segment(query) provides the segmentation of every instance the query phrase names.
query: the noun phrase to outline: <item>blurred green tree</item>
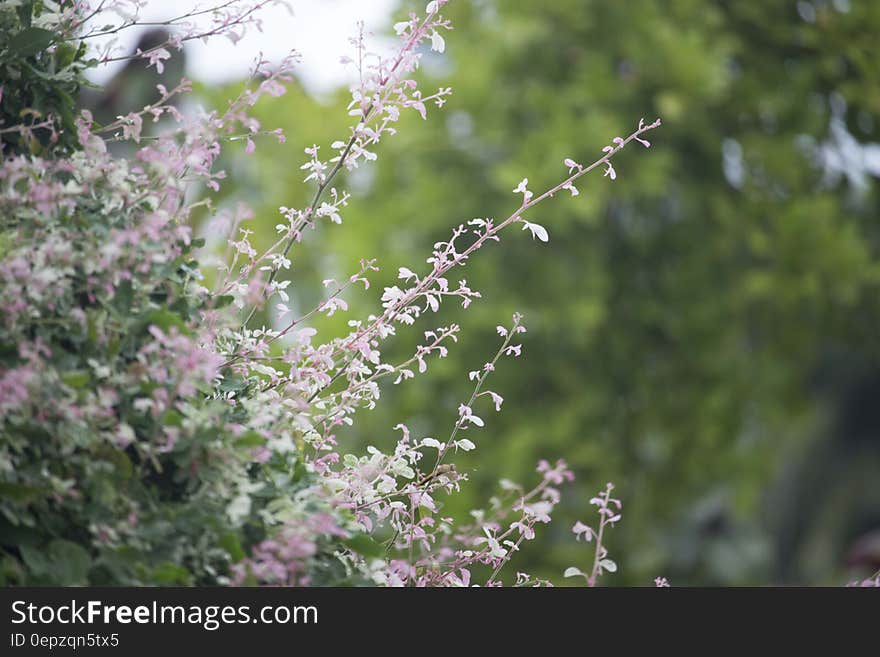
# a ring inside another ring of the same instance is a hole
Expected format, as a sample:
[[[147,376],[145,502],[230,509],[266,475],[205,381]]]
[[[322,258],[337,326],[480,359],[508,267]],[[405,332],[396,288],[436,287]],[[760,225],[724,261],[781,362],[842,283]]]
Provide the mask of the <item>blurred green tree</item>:
[[[425,377],[389,390],[378,410],[365,414],[344,440],[384,441],[399,420],[426,434],[444,437],[469,389],[466,374],[494,351],[494,327],[520,309],[530,330],[520,362],[505,362],[489,385],[508,400],[503,412],[487,422],[476,451],[461,459],[472,479],[455,512],[484,497],[500,476],[525,479],[539,457],[568,459],[579,478],[556,522],[516,566],[557,580],[564,567],[587,560],[568,530],[576,518],[589,519],[588,497],[610,479],[625,502],[623,521],[609,538],[622,570],[610,583],[649,584],[653,575],[666,574],[674,584],[839,583],[849,545],[880,524],[880,420],[867,411],[880,369],[880,301],[879,144],[873,144],[880,115],[880,4],[842,0],[756,3],[639,0],[617,3],[577,0],[475,0],[449,5],[455,25],[443,63],[426,53],[422,75],[455,88],[451,102],[424,124],[415,112],[401,123],[401,134],[381,146],[380,163],[347,177],[355,197],[342,226],[322,226],[293,252],[294,300],[307,309],[321,294],[319,279],[353,272],[360,257],[379,257],[378,287],[392,284],[399,266],[414,268],[452,225],[475,216],[505,216],[518,203],[509,191],[525,175],[536,190],[561,180],[565,156],[589,163],[614,136],[627,134],[641,117],[664,119],[650,152],[632,147],[617,160],[618,180],[593,176],[582,183],[578,198],[558,198],[533,217],[551,231],[546,246],[513,231],[467,266],[467,279],[485,298],[466,312],[447,307],[423,329],[455,320],[465,328],[463,341]],[[288,144],[260,143],[252,159],[232,159],[239,186],[224,189],[224,199],[250,201],[263,240],[270,241],[279,206],[309,203],[299,167],[301,148],[345,136],[344,96],[320,103],[293,92],[261,109],[266,125],[286,127]],[[350,300],[358,317],[379,307],[374,290]],[[420,330],[395,341],[401,355],[408,353]],[[870,568],[871,559],[856,556],[853,566]]]

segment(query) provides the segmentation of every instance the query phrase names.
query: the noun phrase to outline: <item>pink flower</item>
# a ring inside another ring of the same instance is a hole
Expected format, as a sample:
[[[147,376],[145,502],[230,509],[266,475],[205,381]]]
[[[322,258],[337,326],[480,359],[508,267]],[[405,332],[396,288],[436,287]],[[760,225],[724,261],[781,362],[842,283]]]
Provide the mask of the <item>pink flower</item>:
[[[572,531],[576,536],[576,540],[580,540],[582,536],[586,542],[590,542],[594,535],[592,528],[580,521],[578,521],[573,525]]]
[[[526,539],[524,540],[530,540],[534,539],[535,535],[533,527],[529,524],[521,520],[511,523],[511,528],[515,528],[520,532],[518,533]]]
[[[171,56],[170,52],[164,48],[158,48],[144,53],[139,50],[138,53],[149,60],[148,66],[155,66],[158,73],[163,73],[164,69],[164,65],[163,60],[168,60]]]
[[[533,195],[527,188],[528,178],[524,178],[512,191],[515,193],[522,193],[524,198],[523,204],[527,204],[531,199]]]

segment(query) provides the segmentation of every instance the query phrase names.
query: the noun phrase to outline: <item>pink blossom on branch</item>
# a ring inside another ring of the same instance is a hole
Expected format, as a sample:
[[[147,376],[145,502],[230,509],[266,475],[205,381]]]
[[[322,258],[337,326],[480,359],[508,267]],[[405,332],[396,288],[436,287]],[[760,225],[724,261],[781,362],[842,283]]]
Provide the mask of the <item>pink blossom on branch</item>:
[[[613,573],[617,571],[617,564],[608,557],[608,551],[604,544],[605,532],[608,527],[613,527],[615,523],[621,519],[622,502],[618,499],[611,497],[611,493],[614,489],[614,485],[609,482],[604,490],[590,500],[590,504],[596,506],[599,516],[598,531],[580,521],[576,522],[572,529],[577,540],[584,539],[585,543],[591,543],[595,538],[594,554],[592,566],[590,572],[585,572],[576,567],[570,567],[565,570],[564,577],[583,577],[588,587],[595,586],[600,576],[606,572]],[[662,587],[661,581],[666,582],[664,578],[657,578],[656,585]]]

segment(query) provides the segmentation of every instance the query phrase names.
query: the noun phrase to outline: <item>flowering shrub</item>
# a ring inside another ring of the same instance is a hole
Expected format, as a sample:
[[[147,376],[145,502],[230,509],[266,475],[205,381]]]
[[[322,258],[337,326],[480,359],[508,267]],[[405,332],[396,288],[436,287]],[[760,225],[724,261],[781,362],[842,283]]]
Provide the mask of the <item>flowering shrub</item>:
[[[611,181],[617,174],[610,160],[622,149],[661,123],[640,121],[628,138],[615,137],[591,165],[565,159],[563,180],[544,192],[532,192],[525,178],[512,190],[521,200],[505,219],[475,218],[454,227],[449,238],[434,245],[425,271],[401,267],[398,285],[383,289],[377,314],[350,320],[347,335],[320,338],[308,319],[347,311],[345,296],[361,283],[368,291],[377,262],[365,260],[345,281],[325,280],[326,298],[305,312],[291,307],[288,277],[296,247],[320,220],[340,224],[351,195],[339,186],[338,175],[375,160],[380,140],[394,135],[400,114],[412,110],[425,119],[431,106],[442,107],[452,90],[422,91],[413,76],[425,47],[443,53],[449,24],[439,0],[394,26],[399,46],[389,58],[370,52],[363,33],[353,40],[358,83],[352,88],[350,131],[327,149],[305,147],[304,180],[316,189],[308,207],[282,209],[275,243],[262,253],[251,243],[247,209],[217,213],[228,230],[218,275],[210,290],[198,262],[215,257],[212,246],[192,237],[187,218],[221,186],[226,174],[215,166],[223,142],[244,142],[244,153],[254,152],[261,138],[285,139],[280,131],[263,128],[247,111],[265,94],[283,95],[296,54],[275,68],[257,61],[248,87],[222,111],[183,116],[170,101],[190,88],[185,80],[171,89],[158,85],[156,102],[100,126],[87,110],[76,114],[73,101],[84,67],[120,58],[109,49],[86,60],[88,39],[137,25],[137,2],[91,5],[89,1],[35,3],[1,10],[3,80],[3,166],[0,176],[0,459],[2,578],[5,583],[36,584],[501,585],[503,567],[551,516],[563,483],[574,478],[563,461],[538,463],[536,483],[530,488],[502,480],[500,493],[465,525],[443,513],[443,500],[467,479],[449,459],[458,451],[473,451],[485,414],[502,410],[503,396],[485,386],[494,370],[521,353],[522,316],[498,328],[500,346],[486,363],[467,374],[474,387],[444,438],[413,435],[404,423],[361,455],[340,448],[337,432],[379,401],[383,383],[397,384],[424,372],[460,338],[459,325],[421,328],[423,343],[402,363],[382,360],[382,343],[430,316],[450,297],[467,307],[481,295],[452,274],[514,223],[536,240],[549,241],[549,229],[526,218],[532,208],[561,192],[577,197],[577,179],[600,167]],[[207,27],[180,18],[167,24],[182,28],[165,42],[133,56],[158,69],[187,40],[221,33],[236,39],[256,21],[260,4],[218,6]],[[594,501],[601,516],[597,532],[578,522],[575,534],[597,545],[592,571],[583,575],[589,584],[616,568],[602,544],[604,530],[621,518],[610,485]],[[108,153],[110,141],[126,141],[136,149],[129,160]],[[86,20],[112,9],[118,21],[95,31]],[[272,326],[253,326],[258,308],[271,311]],[[173,120],[171,129],[148,130],[163,116]],[[545,584],[519,572],[515,584]]]

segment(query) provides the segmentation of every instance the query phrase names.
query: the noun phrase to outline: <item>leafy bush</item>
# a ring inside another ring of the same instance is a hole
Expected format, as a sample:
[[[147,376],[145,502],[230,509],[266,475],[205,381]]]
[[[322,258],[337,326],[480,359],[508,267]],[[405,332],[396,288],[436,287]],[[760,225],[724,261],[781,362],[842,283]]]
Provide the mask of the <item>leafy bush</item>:
[[[563,461],[538,463],[538,482],[531,490],[503,481],[501,493],[465,525],[443,513],[442,495],[456,492],[465,478],[448,459],[453,452],[474,450],[470,435],[485,424],[480,414],[500,409],[504,398],[484,385],[503,359],[521,354],[522,317],[498,328],[500,345],[494,357],[468,375],[474,386],[446,438],[416,437],[401,423],[398,438],[378,437],[363,455],[338,447],[336,431],[378,402],[384,381],[400,383],[427,369],[460,336],[457,324],[424,330],[424,343],[402,363],[383,362],[382,344],[455,297],[466,308],[481,295],[463,280],[453,283],[447,277],[514,223],[533,239],[548,241],[546,228],[525,218],[531,208],[559,193],[577,196],[576,179],[599,167],[613,181],[612,156],[660,124],[640,122],[629,138],[617,138],[587,167],[566,157],[567,176],[542,193],[533,193],[524,178],[512,191],[522,199],[506,220],[473,219],[454,228],[450,239],[436,243],[424,273],[401,267],[398,285],[384,288],[378,314],[349,322],[349,334],[319,339],[308,319],[347,311],[346,294],[359,283],[368,289],[373,260],[341,282],[325,281],[329,293],[318,306],[293,318],[288,291],[292,249],[319,220],[340,223],[350,194],[334,186],[336,176],[375,159],[378,141],[393,134],[400,113],[412,109],[425,119],[429,105],[442,106],[451,89],[423,95],[410,75],[418,67],[423,43],[442,53],[450,23],[440,13],[446,2],[435,1],[395,26],[400,48],[387,60],[369,52],[362,36],[357,42],[360,83],[352,89],[350,133],[324,159],[318,146],[306,147],[305,180],[315,182],[314,200],[304,208],[283,208],[276,243],[262,253],[251,244],[247,209],[215,212],[217,245],[193,239],[188,223],[193,210],[210,204],[210,198],[193,200],[192,190],[218,189],[226,174],[214,167],[223,142],[243,142],[249,154],[260,138],[285,138],[278,130],[265,130],[247,112],[263,95],[283,95],[294,56],[275,70],[258,61],[249,86],[221,112],[183,116],[171,102],[190,86],[158,87],[158,101],[101,126],[73,105],[84,67],[114,59],[108,54],[85,61],[87,3],[27,3],[3,13],[4,45],[1,65],[9,74],[15,102],[4,106],[0,212],[0,459],[2,582],[13,584],[304,584],[469,585],[476,571],[487,573],[485,584],[500,584],[500,570],[540,524],[549,523],[562,484],[573,477]],[[157,68],[187,39],[244,28],[252,21],[254,6],[222,6],[207,31],[189,30],[135,55]],[[601,517],[598,533],[577,524],[575,534],[596,540],[591,585],[602,571],[616,569],[600,542],[604,529],[620,517],[608,490],[597,501]],[[211,290],[198,264],[228,246]],[[107,152],[108,142],[126,141],[136,150],[129,160]],[[250,326],[258,308],[269,308],[272,328]],[[166,117],[177,123],[150,135],[144,123]],[[137,24],[124,18],[110,33]],[[518,573],[517,584],[541,583]]]
[[[4,154],[16,151],[39,153],[50,147],[70,149],[76,145],[76,132],[74,123],[76,98],[83,80],[82,74],[89,63],[85,60],[86,44],[71,38],[70,32],[53,29],[60,25],[50,3],[31,1],[18,3],[4,3],[0,8],[0,34],[4,36],[0,60],[0,78],[3,82],[0,97],[0,132]]]

